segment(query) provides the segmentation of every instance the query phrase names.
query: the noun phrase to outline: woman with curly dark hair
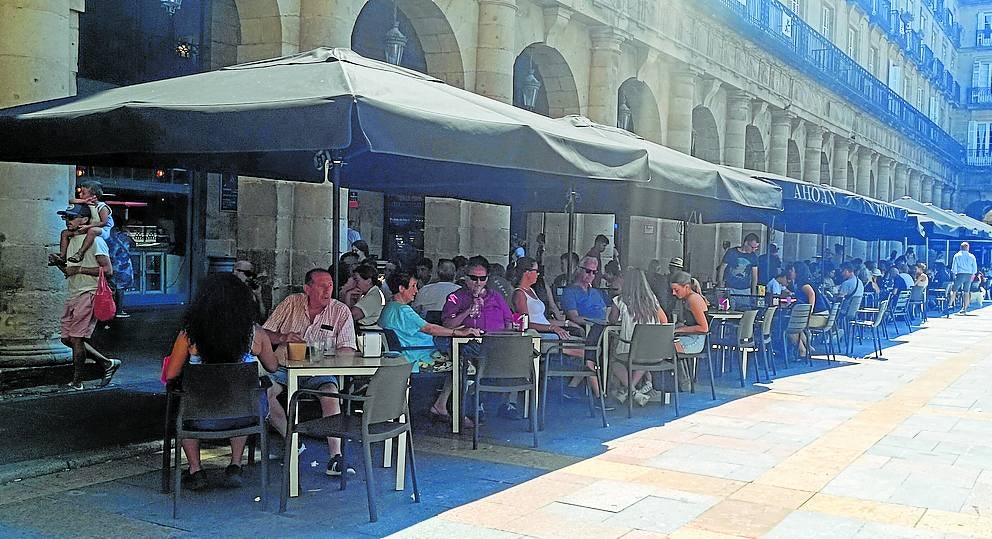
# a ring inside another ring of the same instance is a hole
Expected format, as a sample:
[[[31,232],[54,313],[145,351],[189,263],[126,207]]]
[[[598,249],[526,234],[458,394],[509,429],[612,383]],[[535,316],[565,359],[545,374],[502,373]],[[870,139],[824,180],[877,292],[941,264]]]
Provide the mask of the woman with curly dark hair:
[[[199,286],[199,291],[183,316],[180,331],[173,346],[165,377],[170,380],[177,378],[186,364],[215,364],[259,361],[268,372],[273,372],[279,367],[266,331],[257,330],[255,319],[256,309],[251,291],[241,280],[231,273],[209,275]],[[187,480],[189,489],[198,490],[208,486],[201,468],[198,439],[182,440],[182,446],[189,465]],[[247,437],[231,438],[231,463],[225,470],[225,486],[236,487],[241,485],[241,461]],[[230,420],[198,421],[197,428],[222,430],[235,427]]]

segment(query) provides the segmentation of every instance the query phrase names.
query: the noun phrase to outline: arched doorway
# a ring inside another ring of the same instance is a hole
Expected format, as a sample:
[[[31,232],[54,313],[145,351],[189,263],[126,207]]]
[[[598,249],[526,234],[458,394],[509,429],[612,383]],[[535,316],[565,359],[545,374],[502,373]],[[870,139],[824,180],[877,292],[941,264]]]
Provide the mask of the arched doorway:
[[[787,147],[787,176],[796,179],[802,179],[802,165],[801,154],[798,146],[794,140],[789,140]]]
[[[720,164],[722,154],[718,128],[713,113],[705,106],[696,106],[692,112],[692,126],[691,155],[710,162]]]
[[[753,125],[747,125],[745,133],[745,143],[744,166],[746,169],[764,171],[766,170],[766,155],[763,140],[760,129]]]
[[[656,143],[661,143],[661,121],[657,101],[647,84],[634,78],[630,78],[623,82],[618,90],[618,127],[624,128]],[[627,125],[620,125],[626,120]]]
[[[580,113],[577,87],[571,69],[559,51],[542,43],[534,43],[525,48],[515,59],[513,75],[513,105],[522,108],[528,108],[537,113],[554,118]],[[530,107],[525,106],[525,88],[531,74],[539,84],[534,105]]]
[[[453,86],[464,88],[464,70],[459,46],[447,18],[438,6],[432,0],[395,0],[395,12],[399,30],[407,39],[400,65],[438,78]],[[385,61],[385,36],[393,27],[394,0],[369,0],[361,10],[353,28],[351,40],[353,50],[364,56]]]
[[[830,167],[829,160],[825,152],[821,152],[820,159],[820,174],[821,176],[820,183],[826,185],[831,185],[831,171]]]
[[[277,57],[290,53],[283,48],[284,37],[287,33],[284,29],[288,22],[288,18],[284,18],[278,0],[235,0],[236,7],[240,22],[240,29],[241,39],[237,55],[239,63]],[[278,21],[277,25],[271,22]]]

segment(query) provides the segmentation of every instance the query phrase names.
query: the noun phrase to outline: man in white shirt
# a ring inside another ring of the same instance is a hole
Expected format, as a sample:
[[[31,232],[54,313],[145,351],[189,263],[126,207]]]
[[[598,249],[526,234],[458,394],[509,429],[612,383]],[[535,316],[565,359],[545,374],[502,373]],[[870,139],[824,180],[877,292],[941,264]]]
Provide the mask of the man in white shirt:
[[[415,299],[411,305],[416,312],[422,315],[432,311],[441,312],[449,295],[462,287],[454,283],[455,271],[455,264],[450,259],[439,259],[437,266],[437,281],[421,287]]]
[[[948,305],[954,305],[955,295],[958,290],[963,290],[964,298],[961,309],[958,314],[966,314],[968,305],[971,297],[971,283],[974,279],[978,271],[977,266],[977,261],[974,255],[969,252],[970,247],[967,241],[960,244],[960,250],[952,257],[951,271],[954,280],[949,291],[948,301]]]

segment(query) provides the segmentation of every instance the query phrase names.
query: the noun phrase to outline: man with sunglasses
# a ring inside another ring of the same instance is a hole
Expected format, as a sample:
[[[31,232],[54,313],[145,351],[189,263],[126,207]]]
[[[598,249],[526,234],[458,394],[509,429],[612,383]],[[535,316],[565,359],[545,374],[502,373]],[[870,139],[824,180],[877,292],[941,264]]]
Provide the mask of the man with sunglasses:
[[[586,337],[586,343],[590,345],[596,345],[601,337],[607,317],[607,309],[604,294],[593,285],[599,273],[599,267],[598,260],[591,256],[586,256],[581,260],[574,277],[573,284],[566,288],[562,295],[561,302],[561,307],[565,314],[567,320],[581,327],[589,325],[590,329]],[[591,369],[595,369],[596,353],[592,351],[588,351],[585,358],[587,367]],[[598,396],[599,390],[596,378],[590,378],[590,388],[594,395]],[[581,382],[581,378],[576,377],[570,382],[569,387],[574,388]],[[574,396],[566,393],[566,397]]]
[[[248,286],[251,291],[258,313],[258,321],[264,321],[266,316],[266,312],[261,293],[261,287],[257,279],[258,276],[254,270],[252,263],[246,260],[239,260],[235,262],[232,273]]]

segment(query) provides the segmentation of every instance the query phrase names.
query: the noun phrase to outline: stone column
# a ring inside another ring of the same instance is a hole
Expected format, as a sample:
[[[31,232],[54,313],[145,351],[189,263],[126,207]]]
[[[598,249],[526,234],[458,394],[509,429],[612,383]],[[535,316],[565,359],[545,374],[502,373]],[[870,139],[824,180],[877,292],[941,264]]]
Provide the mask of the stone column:
[[[889,202],[892,198],[892,194],[890,186],[892,175],[893,160],[884,156],[879,158],[878,167],[877,185],[875,197],[880,200]]]
[[[724,144],[725,148],[724,163],[728,166],[743,167],[745,162],[745,150],[746,130],[750,114],[750,98],[745,92],[738,90],[732,90],[727,93],[727,119]]]
[[[833,165],[832,186],[844,189],[847,189],[848,179],[848,169],[847,165],[850,157],[851,145],[847,140],[840,139],[835,144],[833,159]]]
[[[909,181],[909,170],[907,166],[897,162],[894,166],[894,176],[892,200],[895,200],[909,195],[908,185]]]
[[[855,188],[856,193],[867,196],[871,196],[870,175],[872,168],[872,152],[867,148],[861,148],[858,154]]]
[[[909,175],[908,192],[909,196],[915,200],[922,202],[922,176],[920,172],[912,170]]]
[[[955,190],[952,185],[948,185],[943,191],[942,196],[942,207],[948,209],[954,209],[954,198]]]
[[[516,0],[479,0],[478,25],[478,42],[476,54],[476,93],[507,103],[512,103],[513,93],[513,75],[515,40],[515,21],[517,10]]]
[[[694,97],[696,76],[686,64],[677,63],[672,65],[670,76],[671,92],[668,121],[668,132],[667,143],[669,147],[686,154],[691,154],[692,134],[692,111],[694,107]]]
[[[771,130],[769,142],[769,172],[776,174],[784,175],[787,173],[788,161],[788,144],[791,134],[791,127],[792,115],[786,111],[773,109],[771,112]]]
[[[65,279],[56,269],[47,267],[47,253],[57,252],[59,235],[65,225],[55,212],[65,208],[74,180],[73,167],[0,163],[0,176],[3,187],[0,197],[0,352],[0,388],[67,382],[72,373],[69,350],[59,342],[60,320],[66,289]],[[0,0],[0,105],[5,107],[69,96],[76,94],[75,73],[77,69],[78,15],[83,9],[83,1],[57,0]]]
[[[820,184],[822,180],[821,159],[824,129],[819,126],[807,123],[805,129],[806,138],[804,151],[805,155],[804,159],[803,180],[815,184]],[[818,234],[788,234],[795,237],[795,246],[790,245],[786,238],[783,254],[790,255],[795,254],[790,258],[802,260],[812,259],[817,253]]]
[[[926,203],[933,203],[932,193],[934,181],[932,177],[928,176],[923,176],[921,181],[920,194],[920,201]]]
[[[336,47],[351,48],[352,44],[351,40],[353,28],[363,3],[353,0],[339,0],[331,3],[326,0],[300,0],[300,51],[306,51],[320,47]]]
[[[934,205],[938,207],[943,207],[943,201],[942,196],[943,184],[936,180],[935,180],[932,187],[932,195],[931,200]]]
[[[625,38],[610,27],[592,27],[590,31],[591,52],[589,82],[588,117],[593,120],[604,125],[617,126],[617,117],[620,60],[621,56],[621,47]]]

